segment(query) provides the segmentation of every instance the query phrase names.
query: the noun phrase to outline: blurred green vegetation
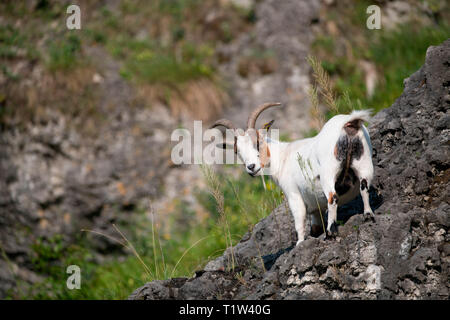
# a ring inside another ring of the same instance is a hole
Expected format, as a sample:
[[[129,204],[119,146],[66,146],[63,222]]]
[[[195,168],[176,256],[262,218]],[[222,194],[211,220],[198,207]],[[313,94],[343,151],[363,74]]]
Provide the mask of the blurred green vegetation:
[[[352,101],[352,105],[346,106],[342,105],[342,112],[347,112],[355,108],[369,108],[377,112],[390,106],[401,94],[403,90],[403,80],[415,72],[423,65],[427,48],[432,45],[439,45],[450,36],[450,24],[446,21],[437,21],[432,25],[423,25],[416,21],[399,25],[393,29],[370,30],[365,28],[366,18],[365,9],[368,5],[368,1],[361,1],[356,5],[356,9],[348,14],[347,21],[348,32],[346,33],[347,51],[344,55],[337,54],[337,39],[327,33],[316,38],[312,45],[312,54],[318,56],[322,62],[322,66],[329,74],[334,82],[334,88],[338,96],[348,94],[348,101]],[[368,97],[365,82],[365,74],[358,62],[363,60],[370,61],[375,65],[378,79],[373,95]],[[339,24],[340,19],[343,15],[337,15],[330,14],[329,18]],[[355,36],[350,36],[356,27]]]
[[[12,58],[17,56],[17,50],[24,47],[25,41],[24,35],[20,33],[18,29],[13,27],[12,25],[2,25],[0,28],[0,58]]]
[[[216,68],[216,61],[214,56],[216,43],[221,41],[228,42],[236,31],[236,27],[231,28],[224,24],[210,30],[201,30],[206,27],[200,23],[203,2],[196,0],[185,0],[167,1],[157,0],[150,3],[141,1],[122,1],[119,12],[112,12],[105,7],[101,11],[101,21],[94,21],[88,26],[91,39],[105,46],[116,59],[123,62],[123,66],[119,73],[126,79],[143,83],[164,85],[168,90],[176,90],[181,85],[189,81],[201,78],[207,78],[213,81]],[[225,9],[227,14],[238,20],[237,27],[246,22],[247,16],[241,16],[242,13],[230,7]],[[202,33],[213,32],[211,36],[203,37]],[[125,17],[136,22],[131,24],[127,23]],[[148,21],[154,21],[154,26],[148,27]],[[208,2],[207,6],[215,2]]]
[[[383,71],[384,78],[380,85],[377,87],[373,96],[367,103],[368,107],[372,106],[377,111],[390,106],[398,96],[399,97],[403,90],[403,80],[419,69],[423,65],[427,48],[431,45],[439,45],[450,36],[450,24],[443,23],[435,26],[419,27],[412,25],[404,25],[393,31],[382,33],[379,39],[369,47],[366,59],[374,61],[378,69]],[[352,87],[344,83],[338,83],[338,87],[344,89]],[[355,92],[354,97],[357,96]]]
[[[190,43],[184,43],[179,46],[176,53],[167,48],[162,48],[147,41],[141,41],[119,38],[110,44],[111,50],[115,57],[123,58],[125,62],[124,66],[120,71],[122,76],[127,79],[131,79],[136,77],[140,80],[150,84],[165,84],[171,86],[175,86],[194,79],[212,76],[214,70],[212,66],[208,61],[212,56],[214,52],[212,48],[206,45],[197,47]]]
[[[390,106],[403,91],[403,80],[419,69],[423,65],[427,48],[431,45],[438,45],[448,38],[450,34],[450,25],[443,24],[438,27],[434,26],[417,28],[411,25],[403,25],[392,31],[381,31],[376,40],[367,47],[353,47],[354,56],[373,62],[381,73],[381,78],[375,89],[372,97],[367,98],[363,72],[361,68],[342,57],[323,61],[322,65],[330,74],[337,76],[336,89],[339,94],[348,91],[352,100],[360,100],[365,107],[378,111]],[[332,46],[332,40],[324,44],[323,39],[316,45],[322,45],[326,50],[330,50],[329,46]]]
[[[130,253],[127,257],[119,253],[100,264],[95,260],[85,234],[81,234],[74,245],[64,247],[61,234],[48,239],[38,239],[33,246],[32,268],[45,277],[44,281],[31,287],[21,286],[20,295],[11,295],[10,298],[55,299],[125,299],[137,288],[148,281],[173,277],[192,276],[195,271],[200,269],[210,260],[223,254],[227,246],[224,226],[214,198],[209,192],[197,190],[196,196],[208,214],[200,223],[198,217],[183,203],[179,203],[175,206],[176,213],[171,214],[168,222],[172,230],[166,234],[153,223],[148,210],[138,209],[136,220],[129,222],[133,229],[121,225],[120,230],[128,230],[126,236],[148,268],[148,272],[136,256]],[[263,187],[260,178],[252,178],[246,175],[235,178],[230,177],[226,167],[224,174],[217,174],[224,196],[225,217],[234,246],[259,220],[265,217],[282,202],[281,190],[270,181],[266,181],[267,191]],[[81,290],[69,290],[66,286],[67,275],[64,268],[72,264],[78,265],[81,269]],[[118,234],[117,239],[123,240]]]
[[[61,38],[62,39],[54,40],[54,39],[50,42],[48,51],[49,57],[48,66],[50,70],[70,70],[76,68],[78,63],[77,56],[81,50],[81,42],[79,38],[76,34],[68,34]]]
[[[11,24],[0,25],[0,68],[2,73],[10,80],[18,80],[20,76],[11,72],[9,65],[3,62],[12,59],[20,58],[24,58],[32,60],[38,58],[38,53],[32,49],[32,45],[29,43],[28,38],[20,29],[15,27]]]
[[[55,19],[62,19],[65,14],[64,4],[50,1],[39,1],[34,10],[22,2],[15,6],[10,2],[0,4],[0,9],[11,17],[21,18],[25,16],[29,18],[19,29],[10,25],[0,27],[0,58],[14,58],[16,49],[29,42],[30,53],[38,53],[51,71],[66,71],[75,68],[85,57],[81,51],[83,45],[104,45],[112,55],[124,64],[121,73],[129,80],[141,80],[152,84],[157,83],[167,84],[171,86],[201,77],[211,77],[215,69],[215,62],[213,58],[215,43],[226,39],[231,40],[237,29],[252,21],[252,14],[236,7],[230,6],[222,8],[231,19],[237,22],[234,26],[224,23],[207,31],[213,33],[204,39],[201,22],[203,1],[194,0],[178,0],[172,1],[156,0],[151,2],[140,0],[123,0],[113,12],[107,4],[100,8],[88,5],[93,14],[83,15],[82,29],[75,32],[65,28],[65,24],[56,24]],[[44,37],[48,41],[36,47],[32,46]],[[206,6],[213,6],[215,1],[209,1]]]
[[[0,75],[7,79],[6,85],[0,89],[0,123],[4,123],[3,119],[15,117],[19,125],[45,114],[41,109],[63,106],[65,111],[73,111],[85,118],[79,123],[90,123],[90,118],[101,119],[103,115],[95,106],[99,103],[91,82],[93,73],[103,74],[106,67],[97,65],[101,55],[110,55],[120,67],[119,74],[137,88],[136,99],[150,105],[156,101],[164,101],[174,114],[184,107],[196,112],[196,104],[191,101],[193,97],[210,105],[212,110],[221,110],[226,96],[223,92],[225,85],[217,75],[217,59],[215,49],[219,43],[228,42],[254,22],[254,11],[240,9],[229,4],[222,4],[217,0],[202,1],[196,0],[153,0],[122,0],[117,5],[101,4],[87,0],[82,3],[82,30],[68,30],[65,25],[66,5],[59,2],[42,0],[31,4],[20,2],[0,2],[0,11],[4,20],[0,25]],[[20,80],[27,78],[36,65],[43,66],[40,76],[44,81],[33,89],[24,90]],[[205,23],[205,14],[214,7],[220,10],[220,21],[211,25]],[[84,112],[86,104],[90,111]]]

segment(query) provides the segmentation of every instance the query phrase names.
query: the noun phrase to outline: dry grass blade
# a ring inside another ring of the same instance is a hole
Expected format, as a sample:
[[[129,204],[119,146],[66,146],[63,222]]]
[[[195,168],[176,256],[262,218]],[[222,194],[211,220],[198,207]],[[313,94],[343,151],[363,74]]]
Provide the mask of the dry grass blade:
[[[250,230],[254,227],[253,226],[250,221],[248,214],[247,208],[241,200],[235,186],[230,179],[227,179],[227,181],[231,187],[234,195],[237,200],[242,213],[243,213],[246,223],[249,229],[247,230],[252,231]]]
[[[345,107],[345,110],[353,110],[353,104],[350,98],[349,93],[347,90],[345,90],[342,96],[342,100],[338,101],[343,103]],[[342,105],[341,106],[340,104],[339,109],[342,110]]]
[[[88,229],[81,229],[82,232],[88,232],[102,236],[111,240],[119,244],[125,248],[130,250],[135,255],[138,260],[143,266],[145,271],[150,278],[154,278],[152,273],[148,267],[142,259],[132,244],[118,228],[116,225],[112,224],[112,225],[115,229],[121,236],[124,240],[124,242],[116,238],[102,232]]]
[[[105,233],[98,231],[87,229],[82,229],[79,231],[84,232],[88,232],[102,236],[111,240],[114,242],[115,242],[128,249],[130,249],[127,244],[123,242],[118,239],[111,236]]]
[[[15,272],[14,267],[11,261],[6,253],[6,252],[3,247],[1,243],[0,244],[0,251],[1,255],[6,262],[8,267],[8,268],[15,278],[17,274],[17,272]]]
[[[332,87],[329,75],[323,68],[319,60],[312,56],[308,56],[307,59],[313,70],[313,76],[317,84],[321,89],[321,93],[327,106],[333,113],[338,114],[339,110]]]
[[[264,190],[267,190],[266,183],[265,184],[264,174],[261,174],[261,178]]]
[[[184,251],[182,255],[177,262],[172,271],[170,277],[172,278],[176,270],[176,269],[181,261],[187,253],[188,252],[198,244],[202,241],[207,239],[213,236],[207,236],[198,240],[187,249]]]
[[[112,224],[115,229],[122,237],[126,242],[129,245],[126,247],[130,248],[134,255],[136,256],[139,261],[143,266],[147,273],[151,278],[152,274],[150,270],[136,250],[132,244],[126,237],[119,229],[115,224]],[[156,267],[156,259],[155,261],[155,269]]]
[[[250,232],[251,233],[253,229],[253,225],[250,221],[248,214],[247,209],[241,200],[235,186],[230,179],[226,179],[232,188],[233,193],[237,200],[242,213],[243,213],[245,219],[248,226],[248,232]],[[258,252],[258,256],[262,267],[262,270],[266,271],[262,257],[260,247],[258,241],[257,242],[255,238],[255,243],[257,247]],[[241,234],[238,240],[242,238]],[[267,190],[266,187],[265,190]]]
[[[154,214],[153,209],[150,202],[149,203],[150,212],[151,216],[152,232],[152,244],[154,260],[155,270],[156,274],[158,275],[157,259],[156,250],[155,230],[154,225]]]
[[[220,223],[223,227],[226,245],[227,249],[230,248],[231,256],[231,264],[233,271],[235,266],[235,260],[231,235],[229,227],[225,210],[224,201],[224,196],[221,190],[221,184],[218,177],[213,170],[211,166],[206,165],[202,165],[201,168],[202,173],[206,180],[209,191],[215,200],[216,202],[216,207],[220,217]]]
[[[325,123],[325,119],[323,113],[320,111],[319,106],[319,101],[318,97],[317,88],[316,86],[311,86],[308,91],[308,95],[312,105],[311,112],[312,117],[317,121],[317,129],[321,129]]]

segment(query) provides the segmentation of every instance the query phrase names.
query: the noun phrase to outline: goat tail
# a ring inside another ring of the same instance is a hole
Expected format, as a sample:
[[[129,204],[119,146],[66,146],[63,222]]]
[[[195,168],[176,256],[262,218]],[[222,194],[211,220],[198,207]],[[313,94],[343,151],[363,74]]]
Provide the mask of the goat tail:
[[[365,122],[369,122],[371,118],[372,110],[368,109],[369,110],[356,110],[351,113],[348,117],[347,121],[344,125],[344,130],[346,131],[347,135],[352,136],[356,134],[361,128],[362,123]]]
[[[369,122],[371,117],[371,110],[357,110],[359,111],[354,111],[344,119],[343,129],[346,134],[341,134],[335,146],[334,153],[337,160],[341,162],[341,170],[336,181],[335,187],[338,194],[344,194],[355,184],[356,178],[355,172],[351,168],[352,159],[359,159],[364,151],[364,147],[360,138],[357,134],[362,128],[362,124],[366,121]]]

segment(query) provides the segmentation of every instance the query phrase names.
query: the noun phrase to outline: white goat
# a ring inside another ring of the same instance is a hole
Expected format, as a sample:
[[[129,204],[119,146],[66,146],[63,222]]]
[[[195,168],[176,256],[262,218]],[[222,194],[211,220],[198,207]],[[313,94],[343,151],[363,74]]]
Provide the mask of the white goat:
[[[245,165],[246,172],[253,176],[264,174],[269,174],[284,192],[295,221],[295,227],[298,237],[297,245],[305,239],[305,230],[307,213],[312,215],[312,233],[320,234],[321,226],[320,213],[328,209],[328,216],[326,238],[334,237],[337,233],[337,206],[352,201],[360,191],[363,200],[365,218],[376,220],[369,203],[369,194],[368,190],[373,177],[372,148],[368,131],[362,122],[370,120],[370,111],[354,111],[349,115],[336,115],[327,122],[318,135],[312,138],[303,139],[288,143],[274,140],[268,137],[265,133],[269,129],[254,131],[256,121],[261,112],[270,107],[280,105],[280,103],[267,103],[256,108],[248,118],[247,131],[237,130],[229,120],[223,119],[216,121],[212,127],[223,126],[234,131],[234,149]],[[302,169],[299,164],[299,156],[306,165]]]

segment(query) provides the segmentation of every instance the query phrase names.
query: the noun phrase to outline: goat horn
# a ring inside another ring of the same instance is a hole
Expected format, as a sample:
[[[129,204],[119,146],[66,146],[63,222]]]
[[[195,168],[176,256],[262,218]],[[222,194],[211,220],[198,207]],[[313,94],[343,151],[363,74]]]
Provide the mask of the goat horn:
[[[258,117],[262,112],[268,108],[274,106],[278,106],[282,104],[278,102],[274,103],[272,102],[270,103],[266,103],[261,105],[254,110],[250,115],[248,119],[247,128],[248,129],[254,129],[255,127],[256,121]]]
[[[221,120],[217,120],[210,128],[214,128],[218,126],[222,126],[229,129],[233,129],[234,130],[235,128],[233,124],[230,120],[226,119],[219,119]]]

